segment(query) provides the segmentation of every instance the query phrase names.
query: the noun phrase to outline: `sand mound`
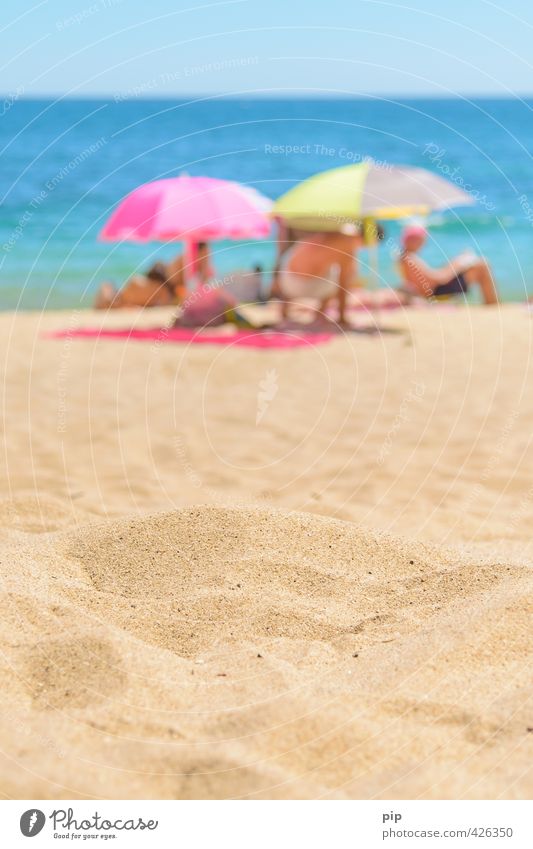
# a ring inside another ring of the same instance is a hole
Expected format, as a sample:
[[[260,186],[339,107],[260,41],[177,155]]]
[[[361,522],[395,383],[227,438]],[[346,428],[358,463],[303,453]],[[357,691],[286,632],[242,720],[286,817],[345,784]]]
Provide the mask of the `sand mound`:
[[[261,509],[200,507],[146,517],[91,524],[81,528],[27,536],[23,546],[17,529],[17,576],[25,569],[24,593],[13,576],[13,563],[4,559],[1,635],[7,708],[2,719],[3,750],[8,754],[2,785],[6,794],[45,798],[87,795],[110,797],[331,797],[490,796],[492,787],[506,788],[509,796],[527,796],[527,774],[532,738],[527,681],[530,572],[519,564],[491,563],[488,559],[361,530],[352,524],[305,514]]]
[[[496,566],[460,565],[454,556],[422,544],[413,545],[356,529],[347,523],[301,514],[289,514],[283,511],[235,509],[205,507],[151,517],[98,525],[68,536],[55,546],[65,557],[78,563],[96,590],[129,598],[134,604],[123,627],[143,635],[144,639],[188,657],[241,634],[255,640],[282,637],[330,642],[344,639],[358,645],[363,637],[413,630],[411,606],[416,605],[419,626],[436,608],[466,594],[486,590],[505,576],[506,570]]]

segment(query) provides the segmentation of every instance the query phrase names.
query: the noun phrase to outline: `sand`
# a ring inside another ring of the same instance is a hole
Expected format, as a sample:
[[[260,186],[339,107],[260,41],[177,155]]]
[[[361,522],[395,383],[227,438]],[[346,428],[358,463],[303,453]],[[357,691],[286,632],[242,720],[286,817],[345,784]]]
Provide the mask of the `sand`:
[[[44,330],[100,324],[150,326],[169,320],[165,310],[104,316],[88,312],[0,315],[4,426],[0,637],[2,645],[1,790],[5,798],[529,798],[533,787],[532,623],[532,319],[525,307],[507,306],[497,310],[441,308],[383,313],[382,323],[397,333],[347,336],[308,350],[273,351],[42,338]]]

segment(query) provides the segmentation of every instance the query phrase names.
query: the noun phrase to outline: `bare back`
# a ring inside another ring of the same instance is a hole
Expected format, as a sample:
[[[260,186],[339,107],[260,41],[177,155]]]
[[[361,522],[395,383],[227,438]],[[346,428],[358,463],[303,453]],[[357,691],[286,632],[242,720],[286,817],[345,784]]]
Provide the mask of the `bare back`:
[[[337,276],[340,270],[354,267],[353,251],[355,246],[352,238],[339,234],[323,234],[318,236],[310,236],[307,240],[303,240],[291,249],[286,268],[292,272],[303,275],[329,279],[333,276]]]

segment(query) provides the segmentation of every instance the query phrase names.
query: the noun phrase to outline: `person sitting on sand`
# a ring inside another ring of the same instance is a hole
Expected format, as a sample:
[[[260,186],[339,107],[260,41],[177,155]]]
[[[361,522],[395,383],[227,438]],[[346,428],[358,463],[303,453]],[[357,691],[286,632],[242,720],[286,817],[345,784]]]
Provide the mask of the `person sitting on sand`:
[[[97,293],[94,305],[95,309],[115,309],[119,308],[167,306],[175,303],[175,292],[174,287],[168,277],[166,266],[162,263],[157,263],[144,275],[136,275],[129,279],[125,285],[119,290],[110,282],[104,282]]]
[[[181,303],[187,296],[188,289],[193,289],[206,283],[214,277],[215,272],[211,260],[210,248],[207,242],[199,242],[195,247],[194,256],[189,268],[186,262],[185,256],[181,253],[168,263],[166,267],[167,279],[174,291],[177,303]]]
[[[362,243],[361,231],[354,225],[344,225],[341,232],[314,233],[296,244],[285,254],[279,274],[279,289],[283,302],[283,318],[287,317],[288,308],[291,303],[310,298],[317,302],[315,323],[330,323],[324,313],[329,301],[336,301],[338,312],[337,324],[342,326],[346,324],[346,308],[347,296],[356,279],[356,264],[355,253]]]
[[[402,232],[402,249],[398,264],[406,292],[410,295],[415,295],[428,299],[448,297],[454,295],[466,295],[471,285],[479,285],[485,305],[498,304],[497,291],[491,269],[486,261],[470,252],[465,252],[454,258],[447,265],[437,269],[432,268],[419,257],[418,253],[426,242],[428,234],[423,225],[409,225]]]

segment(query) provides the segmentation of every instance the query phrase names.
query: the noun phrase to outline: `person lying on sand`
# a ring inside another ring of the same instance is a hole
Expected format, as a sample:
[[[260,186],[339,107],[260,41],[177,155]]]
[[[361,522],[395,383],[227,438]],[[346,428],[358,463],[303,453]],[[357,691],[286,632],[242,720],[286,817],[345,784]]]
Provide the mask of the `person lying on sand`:
[[[357,250],[362,244],[362,237],[359,229],[353,225],[345,225],[342,232],[311,234],[296,244],[284,255],[278,278],[280,296],[283,298],[282,316],[287,319],[289,304],[310,298],[316,302],[316,314],[315,323],[329,324],[329,319],[324,315],[327,305],[332,301],[336,302],[338,313],[337,324],[343,326],[347,324],[346,309],[348,292],[354,284],[357,269],[355,255]]]
[[[157,263],[144,275],[134,275],[119,291],[111,282],[104,282],[97,293],[94,305],[96,309],[167,306],[175,303],[175,292],[174,287],[167,275],[166,266],[162,263]]]
[[[188,271],[183,254],[179,253],[170,263],[157,262],[145,275],[135,275],[119,291],[112,283],[106,282],[102,284],[96,296],[94,305],[96,309],[167,306],[180,303],[187,297],[187,282],[186,275]],[[205,241],[196,245],[196,255],[189,276],[192,285],[197,286],[204,284],[214,276],[209,247]]]
[[[409,295],[419,296],[428,299],[437,299],[467,293],[471,285],[479,285],[485,305],[498,304],[497,291],[491,269],[486,261],[470,252],[466,252],[454,258],[446,266],[436,269],[430,267],[417,255],[426,242],[428,234],[422,225],[410,225],[402,230],[402,249],[398,263],[405,289]]]
[[[239,329],[253,329],[257,330],[273,328],[274,323],[255,323],[246,317],[238,307],[237,299],[221,285],[217,285],[216,282],[201,285],[186,297],[181,306],[181,313],[176,319],[173,326],[178,327],[199,328],[216,327],[226,324],[232,325]]]

